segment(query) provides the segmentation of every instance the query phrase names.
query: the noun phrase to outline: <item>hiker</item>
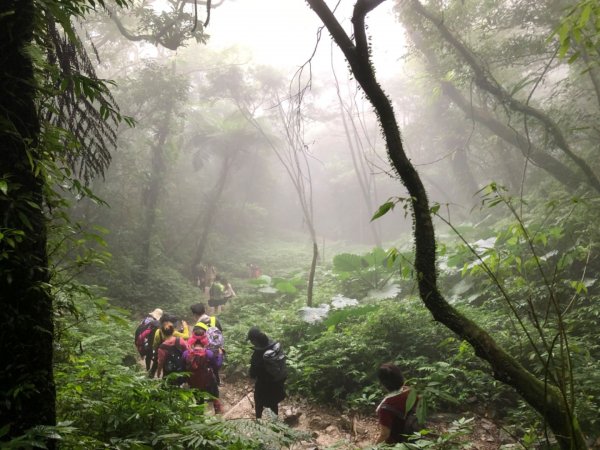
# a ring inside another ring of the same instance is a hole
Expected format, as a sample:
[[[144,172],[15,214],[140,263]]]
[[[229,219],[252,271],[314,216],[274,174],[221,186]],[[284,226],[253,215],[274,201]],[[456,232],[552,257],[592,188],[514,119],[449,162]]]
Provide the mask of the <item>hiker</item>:
[[[264,407],[269,408],[276,416],[278,413],[278,405],[286,396],[285,388],[284,384],[287,377],[287,370],[285,364],[285,356],[279,343],[272,340],[257,327],[252,327],[248,332],[247,338],[255,348],[251,358],[249,376],[255,380],[254,398],[256,419],[261,419]]]
[[[186,363],[186,371],[190,372],[189,376],[186,380],[189,386],[202,392],[210,394],[213,398],[212,400],[215,413],[218,414],[222,413],[222,406],[219,399],[219,392],[217,380],[215,375],[222,363],[222,355],[217,352],[213,352],[208,346],[208,338],[204,335],[197,335],[197,337],[184,353],[183,356]],[[204,395],[197,399],[199,403],[204,403],[205,399]]]
[[[213,316],[206,315],[206,306],[202,303],[197,303],[190,306],[190,309],[193,315],[194,319],[194,324],[197,325],[197,322],[202,322],[207,325],[211,325],[212,317],[214,317],[214,321],[215,325],[218,329],[222,331],[222,327],[221,324],[217,318]]]
[[[227,302],[237,296],[232,286],[225,278],[221,277],[221,280],[220,280],[224,287],[223,296],[224,304],[227,304]]]
[[[205,277],[204,282],[204,292],[205,296],[209,296],[209,292],[210,288],[215,280],[217,276],[217,272],[215,267],[211,265],[206,267]]]
[[[196,268],[197,275],[196,278],[196,284],[199,289],[203,292],[204,292],[206,285],[206,280],[207,268],[205,265],[199,264]]]
[[[405,435],[412,434],[418,430],[417,422],[415,414],[417,399],[408,412],[406,410],[408,397],[411,389],[404,384],[404,377],[401,371],[396,365],[389,363],[385,363],[380,366],[377,373],[380,382],[389,393],[384,398],[377,408],[376,412],[378,416],[380,432],[375,444],[383,443],[392,444],[404,442],[408,439]]]
[[[259,266],[252,263],[250,263],[249,265],[248,263],[249,273],[249,278],[253,279],[258,278],[260,277],[262,273],[260,268]]]
[[[160,326],[155,332],[152,345],[153,349],[153,358],[152,366],[149,374],[150,378],[154,378],[158,367],[158,348],[166,339],[168,337],[165,330],[172,328],[172,336],[181,338],[185,340],[189,338],[189,328],[186,321],[182,319],[181,323],[183,330],[179,331],[175,329],[175,323],[177,322],[177,318],[165,312],[160,319]]]
[[[224,296],[225,292],[225,288],[222,277],[218,274],[215,279],[210,286],[209,292],[209,296],[208,305],[211,309],[211,313],[220,313],[223,305],[227,302],[226,301]]]
[[[164,341],[160,343],[157,349],[157,378],[165,377],[176,372],[183,372],[185,369],[185,361],[182,354],[187,350],[187,344],[184,338],[179,336],[175,336],[176,331],[173,322],[168,322],[166,326],[161,327],[161,331],[164,337]],[[181,378],[176,381],[176,384],[182,384],[183,380]]]
[[[196,303],[190,307],[195,320],[195,323],[192,334],[188,341],[190,348],[200,336],[207,338],[207,346],[221,359],[221,363],[214,368],[214,374],[218,385],[222,385],[219,373],[219,369],[225,354],[225,351],[223,347],[224,341],[221,324],[215,316],[208,316],[205,311],[205,305],[202,303]]]
[[[150,370],[154,352],[153,347],[153,341],[155,332],[160,326],[160,320],[163,314],[163,309],[157,308],[151,312],[141,321],[136,329],[134,341],[140,355],[145,361],[146,371]]]

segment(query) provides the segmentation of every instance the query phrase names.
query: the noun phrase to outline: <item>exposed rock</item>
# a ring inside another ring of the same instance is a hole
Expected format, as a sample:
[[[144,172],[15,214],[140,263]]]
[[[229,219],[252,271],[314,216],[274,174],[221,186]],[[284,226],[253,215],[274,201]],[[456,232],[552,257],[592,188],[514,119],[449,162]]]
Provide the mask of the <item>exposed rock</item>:
[[[339,421],[339,425],[341,429],[348,432],[352,432],[353,430],[353,423],[351,419],[351,418],[346,415],[342,415]]]
[[[302,414],[303,413],[297,410],[298,409],[293,408],[289,407],[291,408],[286,408],[284,411],[284,416],[283,420],[288,426],[293,427],[298,425],[299,423],[299,419]]]
[[[368,434],[368,429],[362,426],[358,425],[356,427],[356,431],[357,435],[364,435]]]
[[[331,421],[320,416],[316,416],[309,420],[309,426],[311,429],[320,430],[324,430],[328,428],[331,424]]]
[[[480,423],[481,427],[485,429],[486,430],[490,430],[495,428],[495,425],[491,422],[485,419],[482,419]]]

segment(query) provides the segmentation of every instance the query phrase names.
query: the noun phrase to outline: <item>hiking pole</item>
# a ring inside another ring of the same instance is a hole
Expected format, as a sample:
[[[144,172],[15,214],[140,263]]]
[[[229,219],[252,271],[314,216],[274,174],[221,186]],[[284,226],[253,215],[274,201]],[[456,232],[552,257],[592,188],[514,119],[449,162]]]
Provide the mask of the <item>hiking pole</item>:
[[[242,398],[241,400],[240,400],[222,416],[225,420],[228,416],[230,416],[233,411],[247,398],[252,405],[252,402],[249,397],[249,393],[246,393]]]

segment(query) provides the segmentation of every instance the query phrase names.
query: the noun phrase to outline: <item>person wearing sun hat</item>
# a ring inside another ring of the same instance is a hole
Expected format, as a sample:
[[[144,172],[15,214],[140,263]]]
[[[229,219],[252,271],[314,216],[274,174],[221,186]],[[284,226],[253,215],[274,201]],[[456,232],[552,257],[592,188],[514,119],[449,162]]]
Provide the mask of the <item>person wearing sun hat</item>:
[[[155,320],[160,321],[161,318],[163,314],[163,310],[159,308],[155,308],[151,313],[150,311],[149,316],[153,317]]]
[[[160,326],[160,320],[163,314],[163,310],[159,308],[156,308],[145,317],[139,324],[136,330],[134,341],[140,355],[145,360],[146,370],[150,370],[154,352],[153,347],[153,341],[155,332]]]

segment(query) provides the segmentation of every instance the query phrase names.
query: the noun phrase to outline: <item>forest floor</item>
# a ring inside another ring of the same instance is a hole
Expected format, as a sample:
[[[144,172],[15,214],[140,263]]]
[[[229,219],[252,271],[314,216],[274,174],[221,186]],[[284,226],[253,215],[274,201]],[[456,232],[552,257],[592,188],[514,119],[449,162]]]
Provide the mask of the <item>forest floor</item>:
[[[310,438],[291,447],[292,450],[324,450],[332,447],[338,450],[354,450],[373,446],[378,434],[378,426],[374,411],[371,417],[344,414],[342,411],[311,403],[291,395],[279,404],[279,418],[292,428],[306,432]],[[430,432],[427,439],[434,440],[447,431],[453,421],[465,417],[473,417],[470,433],[460,437],[460,441],[465,443],[464,450],[506,450],[519,447],[511,436],[493,421],[487,418],[475,415],[437,414],[429,416],[426,427]],[[239,419],[254,419],[253,384],[250,379],[228,379],[224,373],[221,374],[222,385],[219,389],[223,410],[223,417],[230,420]],[[144,367],[144,362],[139,360],[140,367]],[[263,418],[268,418],[267,414],[263,413]],[[212,407],[206,410],[212,413]]]
[[[358,449],[372,446],[378,435],[378,427],[374,412],[372,417],[352,416],[345,414],[340,411],[309,403],[299,398],[289,397],[280,404],[279,417],[292,428],[308,432],[309,439],[292,447],[295,450],[320,450],[332,447],[339,449]],[[222,376],[223,384],[220,389],[220,396],[224,409],[225,419],[254,418],[253,385],[250,380],[229,380]],[[468,415],[465,417],[474,417],[470,433],[460,438],[460,441],[472,443],[463,448],[475,450],[493,450],[515,448],[514,440],[492,420],[482,417]],[[433,432],[427,438],[434,440],[445,432],[454,420],[463,416],[450,414],[439,414],[429,418],[426,427]]]

